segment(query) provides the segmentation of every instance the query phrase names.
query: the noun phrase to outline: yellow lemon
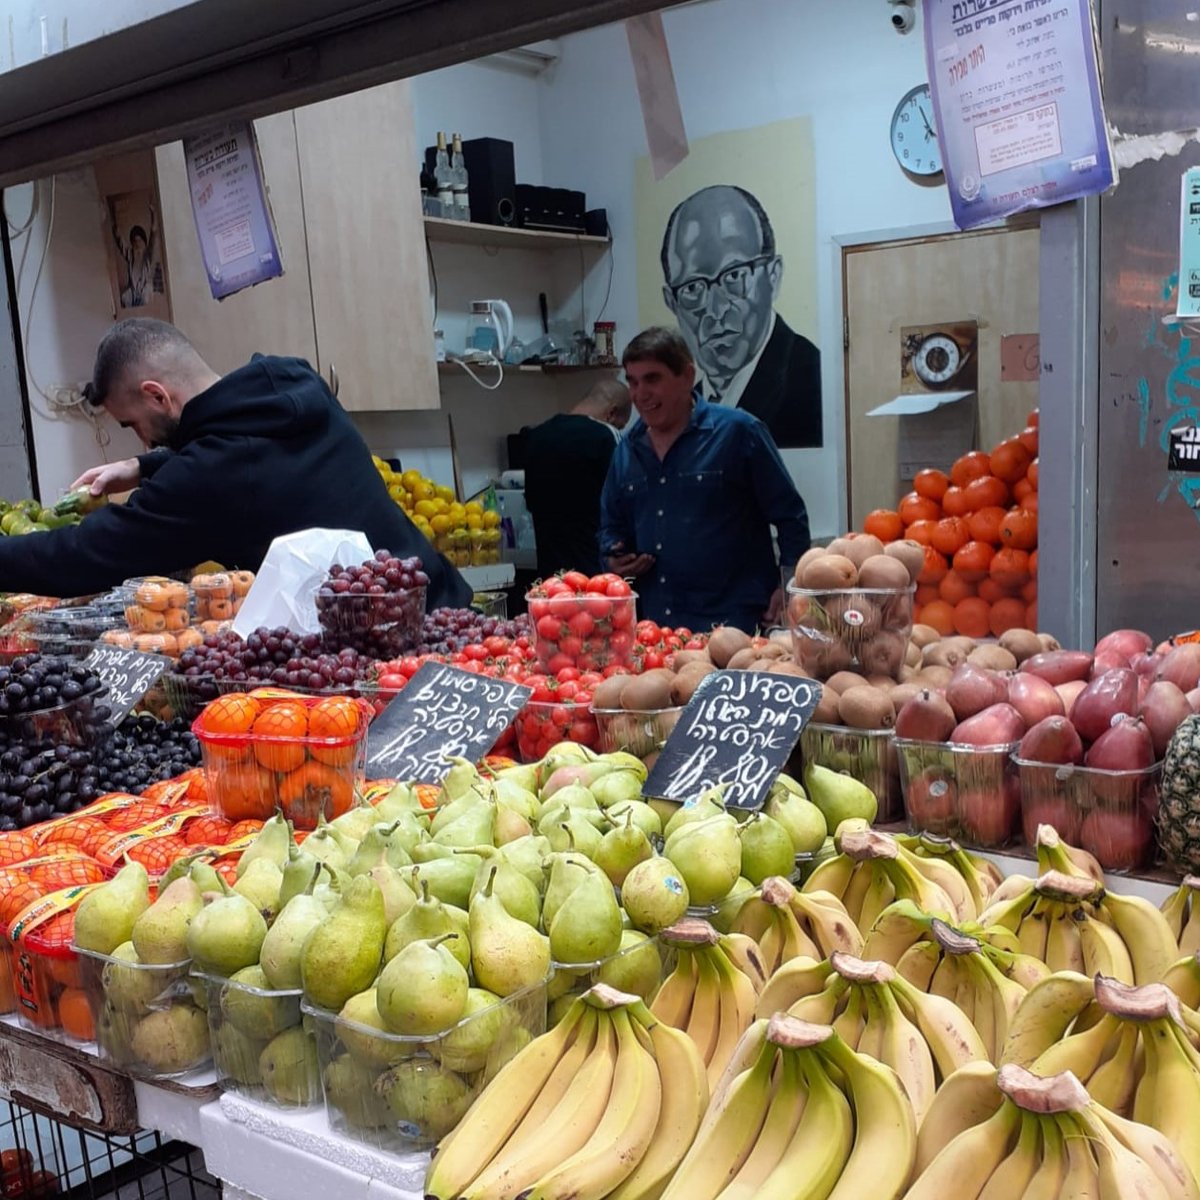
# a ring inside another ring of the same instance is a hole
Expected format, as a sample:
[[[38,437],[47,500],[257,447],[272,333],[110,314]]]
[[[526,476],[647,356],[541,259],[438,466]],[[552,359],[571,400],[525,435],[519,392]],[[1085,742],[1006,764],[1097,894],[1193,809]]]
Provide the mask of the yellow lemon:
[[[486,529],[498,529],[501,523],[501,517],[499,512],[492,510],[488,510],[483,513],[483,527]]]
[[[469,501],[464,506],[467,513],[482,514],[483,510],[483,506],[477,501]]]
[[[452,552],[453,561],[455,566],[460,567],[470,566],[471,561],[470,551],[465,549],[458,549]]]
[[[427,519],[434,517],[437,513],[437,508],[433,501],[426,499],[418,499],[414,507],[416,513],[421,516]]]
[[[437,514],[448,514],[450,505],[446,501],[440,498],[435,498],[432,502],[436,507]]]
[[[422,479],[410,489],[415,498],[420,501],[432,500],[434,496],[434,487],[429,481]]]
[[[390,496],[396,503],[403,504],[407,498],[407,494],[401,485],[393,483],[389,485],[387,489]]]
[[[430,525],[435,535],[446,534],[451,528],[451,520],[446,514],[438,514],[430,519]]]
[[[419,471],[414,468],[411,468],[404,471],[401,476],[401,481],[405,488],[410,490],[414,487],[421,481],[422,477]]]
[[[482,513],[467,512],[466,521],[466,525],[469,530],[479,530],[483,528]]]
[[[445,501],[449,504],[455,502],[455,494],[452,488],[442,485],[435,485],[435,493],[438,499]]]

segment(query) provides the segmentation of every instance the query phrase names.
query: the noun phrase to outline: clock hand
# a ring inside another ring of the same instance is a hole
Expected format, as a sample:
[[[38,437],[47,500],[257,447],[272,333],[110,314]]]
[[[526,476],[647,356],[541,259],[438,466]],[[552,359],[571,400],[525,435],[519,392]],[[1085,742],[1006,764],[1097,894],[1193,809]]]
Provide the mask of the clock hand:
[[[918,111],[920,114],[925,127],[927,139],[932,138],[936,136],[930,123],[930,122],[923,109],[922,110],[918,104]]]

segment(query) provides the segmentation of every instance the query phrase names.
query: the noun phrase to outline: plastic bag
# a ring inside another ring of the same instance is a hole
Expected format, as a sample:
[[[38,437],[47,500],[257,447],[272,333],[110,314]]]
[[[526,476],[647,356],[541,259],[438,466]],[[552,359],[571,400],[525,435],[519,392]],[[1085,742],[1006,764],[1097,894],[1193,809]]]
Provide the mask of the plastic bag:
[[[244,639],[257,628],[285,627],[294,632],[305,634],[321,632],[314,596],[332,564],[357,564],[371,559],[373,551],[365,534],[355,531],[314,528],[280,536],[273,541],[233,624],[233,631]]]

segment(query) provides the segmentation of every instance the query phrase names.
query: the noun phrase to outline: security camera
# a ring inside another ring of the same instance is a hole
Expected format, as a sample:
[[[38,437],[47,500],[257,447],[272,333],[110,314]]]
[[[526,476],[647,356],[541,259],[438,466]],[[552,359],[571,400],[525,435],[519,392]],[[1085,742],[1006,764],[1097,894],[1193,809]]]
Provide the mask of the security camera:
[[[901,34],[906,34],[912,31],[915,25],[915,13],[912,0],[888,0],[892,8],[891,22],[894,29]]]

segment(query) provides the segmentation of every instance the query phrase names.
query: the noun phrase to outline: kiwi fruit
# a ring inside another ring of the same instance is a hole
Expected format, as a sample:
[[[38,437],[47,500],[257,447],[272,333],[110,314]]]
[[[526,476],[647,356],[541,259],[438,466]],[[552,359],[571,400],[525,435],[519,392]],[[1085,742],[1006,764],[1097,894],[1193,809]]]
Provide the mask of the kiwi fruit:
[[[873,598],[861,592],[829,597],[824,606],[831,627],[841,639],[857,646],[875,636],[882,624],[882,610]]]
[[[834,554],[826,554],[810,562],[804,570],[802,586],[807,589],[818,591],[840,590],[853,587],[857,580],[857,568],[853,561],[846,557]]]
[[[964,652],[962,648],[947,641],[933,644],[926,647],[923,652],[923,667],[934,666],[952,669],[964,662],[969,651]]]
[[[967,662],[981,668],[1001,672],[1015,670],[1018,664],[1016,658],[1010,651],[997,644],[985,644],[977,646],[967,657]]]
[[[784,645],[777,640],[768,640],[763,644],[755,647],[757,657],[761,659],[791,659],[790,647]]]
[[[957,648],[964,656],[968,655],[975,650],[978,644],[975,639],[966,636],[958,635],[943,639],[943,644]]]
[[[778,659],[773,661],[769,660],[766,669],[769,673],[778,674],[800,678],[810,678],[803,670],[792,661],[785,659]]]
[[[890,696],[879,688],[867,686],[849,688],[838,697],[838,704],[842,723],[856,729],[879,729],[890,728],[895,723],[895,710]]]
[[[733,626],[720,626],[714,630],[708,641],[708,655],[714,665],[718,668],[722,669],[728,666],[732,658],[739,652],[752,646],[752,640],[749,635]]]
[[[999,640],[999,645],[1013,655],[1018,664],[1042,652],[1043,645],[1038,634],[1025,629],[1011,629],[1002,634]]]
[[[906,684],[917,680],[920,673],[919,668],[905,665],[901,667],[897,677],[901,684]]]
[[[907,539],[890,543],[884,547],[883,554],[896,559],[904,565],[908,573],[910,583],[915,583],[925,566],[925,549],[923,545],[913,540]]]
[[[622,709],[622,692],[625,686],[630,680],[629,675],[613,675],[597,685],[593,691],[592,703],[594,708],[601,709]]]
[[[1054,652],[1062,649],[1061,643],[1051,635],[1046,633],[1038,633],[1037,636],[1044,652]]]
[[[922,649],[941,640],[941,635],[937,630],[930,626],[918,623],[913,625],[910,635],[910,640]]]
[[[919,684],[911,682],[894,684],[889,693],[895,711],[897,715],[906,701],[922,690]]]
[[[840,671],[826,678],[825,686],[840,694],[851,687],[867,685],[867,680],[863,675],[850,671]]]
[[[738,670],[747,670],[759,657],[757,649],[751,645],[739,650],[730,657],[723,669]]]
[[[920,647],[915,642],[910,640],[906,645],[905,654],[905,665],[912,667],[919,667],[922,662],[922,652]]]
[[[923,685],[935,690],[944,690],[953,675],[953,670],[949,667],[938,664],[931,664],[923,667],[914,678]]]
[[[664,669],[647,671],[639,676],[630,677],[621,692],[621,707],[633,711],[651,711],[672,707],[672,689],[674,682],[674,674]]]
[[[878,554],[867,559],[859,566],[858,579],[858,586],[865,588],[880,589],[907,589],[911,583],[907,567],[897,559],[885,554]]]
[[[882,630],[859,649],[859,660],[869,679],[874,676],[883,676],[891,680],[895,679],[904,663],[906,642],[902,634]]]
[[[711,663],[694,662],[688,664],[676,673],[671,689],[671,698],[673,703],[677,705],[686,705],[690,700],[701,680],[716,669]]]
[[[695,664],[701,664],[711,668],[713,664],[707,650],[680,650],[675,652],[672,658],[672,666],[677,673],[687,666]]]
[[[863,533],[852,533],[838,540],[845,544],[839,552],[846,556],[860,568],[867,559],[884,554],[884,544],[874,535]]]
[[[868,685],[875,688],[880,689],[890,694],[892,689],[896,685],[896,681],[893,676],[885,674],[874,674],[867,677],[867,681]]]
[[[818,704],[813,712],[811,720],[816,723],[827,724],[840,724],[840,707],[838,694],[827,686],[823,686]]]
[[[809,563],[825,555],[827,548],[814,546],[805,552],[798,560],[793,575],[794,583],[798,586],[802,586],[803,573]]]

